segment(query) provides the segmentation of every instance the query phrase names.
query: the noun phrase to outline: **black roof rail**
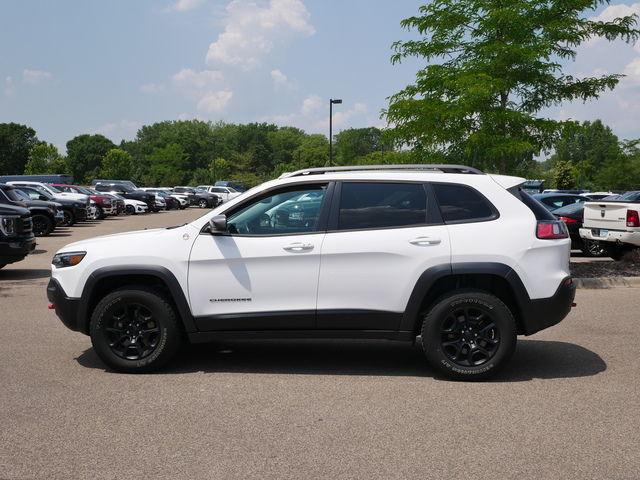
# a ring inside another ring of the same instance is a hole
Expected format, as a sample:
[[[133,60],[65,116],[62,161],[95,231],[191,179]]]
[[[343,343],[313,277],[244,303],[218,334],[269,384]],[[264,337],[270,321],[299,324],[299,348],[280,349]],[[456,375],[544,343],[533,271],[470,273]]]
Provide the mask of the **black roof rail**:
[[[281,179],[309,175],[316,175],[334,172],[349,171],[355,171],[406,170],[427,170],[436,172],[447,173],[476,174],[484,175],[485,173],[475,168],[461,165],[445,164],[401,164],[399,165],[364,165],[344,166],[328,167],[310,168],[282,174],[279,178]]]

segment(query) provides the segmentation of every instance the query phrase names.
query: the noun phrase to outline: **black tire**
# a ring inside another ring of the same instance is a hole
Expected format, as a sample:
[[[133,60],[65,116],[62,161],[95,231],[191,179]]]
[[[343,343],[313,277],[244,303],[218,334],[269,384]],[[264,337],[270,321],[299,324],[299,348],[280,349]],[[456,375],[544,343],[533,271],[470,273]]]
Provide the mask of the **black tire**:
[[[52,233],[55,227],[54,222],[48,216],[41,214],[33,214],[32,217],[32,230],[35,236],[39,237],[46,236]]]
[[[619,245],[610,242],[606,242],[605,251],[606,249],[606,254],[616,261],[620,261],[625,253],[626,253],[626,249],[625,249]]]
[[[64,217],[60,224],[60,226],[65,227],[69,227],[73,226],[76,222],[75,223],[75,218],[72,212],[68,210],[63,210],[63,217]]]
[[[606,250],[603,246],[601,242],[596,240],[584,240],[583,245],[581,250],[586,256],[593,257],[601,257],[606,255]]]
[[[198,202],[198,207],[201,208],[207,208],[209,205],[207,200],[205,199],[200,199]]]
[[[127,215],[137,214],[136,213],[135,207],[134,207],[131,205],[126,205],[125,208],[124,213]]]
[[[170,301],[159,291],[143,286],[127,286],[114,291],[104,297],[99,303],[93,313],[90,325],[90,336],[95,351],[102,361],[114,370],[125,373],[147,373],[157,370],[163,366],[174,356],[181,342],[181,333],[175,313]]]
[[[424,318],[422,328],[422,344],[424,352],[430,364],[448,377],[455,380],[478,381],[485,380],[500,371],[508,362],[514,353],[517,339],[517,332],[514,318],[506,305],[495,296],[480,290],[469,289],[455,291],[439,298],[433,305]]]

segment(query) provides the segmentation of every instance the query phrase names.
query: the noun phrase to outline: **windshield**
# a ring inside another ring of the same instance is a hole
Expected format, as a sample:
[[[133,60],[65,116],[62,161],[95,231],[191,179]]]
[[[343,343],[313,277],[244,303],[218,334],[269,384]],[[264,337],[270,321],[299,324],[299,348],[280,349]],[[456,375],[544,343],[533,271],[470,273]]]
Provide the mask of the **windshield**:
[[[640,196],[640,191],[630,191],[623,194],[619,197],[618,196],[617,200],[624,201],[633,201],[637,200]]]
[[[4,190],[4,191],[6,195],[10,200],[17,201],[32,200],[29,196],[25,194],[21,191],[17,189],[7,189],[9,190]]]
[[[553,211],[553,214],[557,216],[569,215],[574,214],[583,210],[584,206],[584,202],[579,202],[561,207]]]
[[[55,187],[51,185],[47,185],[48,188],[50,192],[57,193],[62,193],[62,191]]]

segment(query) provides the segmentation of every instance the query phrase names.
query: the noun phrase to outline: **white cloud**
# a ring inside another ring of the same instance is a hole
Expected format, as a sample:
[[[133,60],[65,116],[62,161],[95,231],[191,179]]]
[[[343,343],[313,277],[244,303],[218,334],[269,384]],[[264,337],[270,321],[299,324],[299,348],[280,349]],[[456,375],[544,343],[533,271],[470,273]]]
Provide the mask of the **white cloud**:
[[[14,95],[15,93],[15,89],[13,85],[13,81],[12,77],[6,77],[5,80],[5,87],[4,92],[5,96],[10,97]]]
[[[317,95],[311,95],[304,100],[301,111],[302,115],[307,117],[314,114],[314,113],[322,111],[323,103],[322,98]]]
[[[224,110],[229,103],[233,95],[231,91],[226,90],[206,94],[198,103],[198,110],[207,113],[216,113]]]
[[[207,0],[178,0],[177,2],[164,10],[164,11],[168,13],[173,12],[184,12],[192,10],[199,8],[204,4],[205,4]]]
[[[197,72],[191,69],[183,69],[171,79],[174,86],[184,94],[187,98],[197,102],[198,110],[208,113],[216,113],[222,111],[229,103],[233,95],[229,89],[224,87],[221,83],[225,76],[220,72],[210,70],[201,72]]]
[[[608,6],[596,17],[589,18],[594,21],[599,21],[608,22],[612,21],[616,18],[633,15],[633,14],[640,15],[640,3],[634,3],[636,4],[628,5],[622,4]]]
[[[315,34],[315,28],[308,22],[310,15],[301,0],[270,0],[266,6],[260,6],[257,2],[248,0],[233,0],[227,6],[228,17],[225,31],[218,36],[218,40],[210,45],[206,58],[207,64],[211,66],[221,64],[232,65],[247,71],[261,66],[265,56],[276,50],[281,46],[286,46],[295,38],[301,36],[310,36]]]
[[[52,78],[52,74],[49,72],[30,70],[25,69],[23,72],[23,81],[26,83],[35,85],[45,80]]]
[[[220,80],[225,76],[221,73],[223,72],[209,70],[201,72],[197,72],[191,69],[183,69],[172,77],[172,82],[178,87],[190,90],[196,90],[211,89]]]
[[[91,134],[99,134],[108,138],[118,145],[121,140],[133,139],[141,127],[140,122],[134,122],[124,119],[118,123],[114,123],[106,124],[89,132]]]
[[[145,85],[142,85],[139,90],[143,93],[153,94],[161,92],[165,90],[165,86],[161,84],[149,84]]]
[[[289,81],[285,75],[279,70],[274,70],[271,72],[271,76],[274,82],[274,86],[276,91],[285,91],[294,90],[298,88],[298,83],[295,81]]]
[[[623,73],[626,77],[622,80],[625,86],[627,85],[636,86],[640,86],[640,58],[635,58],[627,65]]]

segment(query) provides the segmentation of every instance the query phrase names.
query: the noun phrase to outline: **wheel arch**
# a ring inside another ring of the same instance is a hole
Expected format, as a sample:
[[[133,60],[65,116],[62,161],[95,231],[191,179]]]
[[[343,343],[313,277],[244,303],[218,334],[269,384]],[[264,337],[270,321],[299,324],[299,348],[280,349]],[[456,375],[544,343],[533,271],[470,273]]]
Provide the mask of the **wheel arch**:
[[[401,330],[410,330],[417,336],[421,333],[422,317],[436,300],[444,294],[463,288],[472,288],[485,291],[497,297],[508,307],[515,319],[518,334],[525,334],[528,330],[526,326],[527,320],[523,312],[522,305],[528,305],[531,301],[522,282],[515,272],[508,266],[500,263],[465,263],[453,265],[446,265],[432,268],[424,272],[418,280],[411,295],[401,323]]]
[[[83,333],[88,334],[91,315],[96,306],[105,295],[114,290],[128,285],[135,286],[141,285],[153,287],[167,294],[173,304],[186,332],[195,331],[195,323],[188,302],[179,282],[175,276],[169,269],[159,266],[118,266],[101,268],[92,273],[85,284],[78,309],[78,314],[81,321],[78,326]]]

